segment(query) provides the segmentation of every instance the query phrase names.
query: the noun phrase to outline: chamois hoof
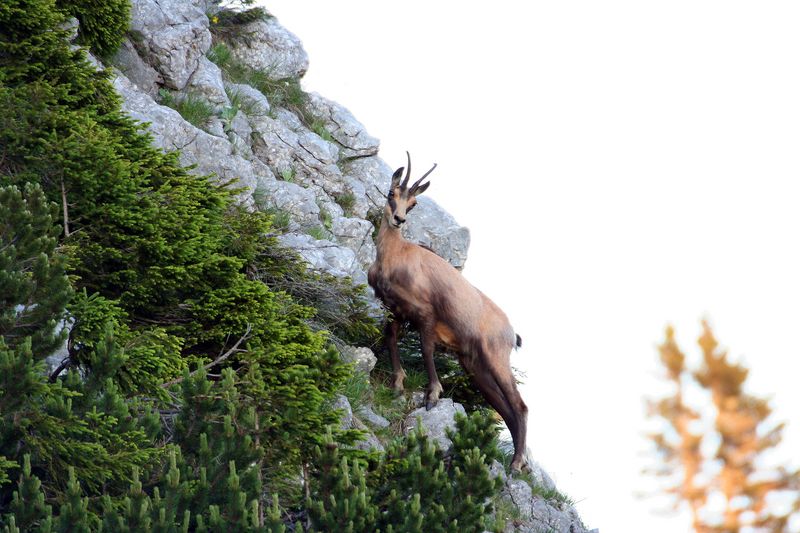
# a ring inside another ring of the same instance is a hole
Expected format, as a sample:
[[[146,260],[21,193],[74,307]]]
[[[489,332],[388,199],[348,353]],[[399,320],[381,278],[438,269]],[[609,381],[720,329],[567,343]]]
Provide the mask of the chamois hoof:
[[[511,474],[519,474],[523,472],[531,472],[531,468],[527,462],[524,458],[520,458],[520,459],[512,461],[511,466]]]
[[[429,411],[435,407],[438,403],[438,399],[434,399],[436,400],[428,400],[426,403],[426,410]]]

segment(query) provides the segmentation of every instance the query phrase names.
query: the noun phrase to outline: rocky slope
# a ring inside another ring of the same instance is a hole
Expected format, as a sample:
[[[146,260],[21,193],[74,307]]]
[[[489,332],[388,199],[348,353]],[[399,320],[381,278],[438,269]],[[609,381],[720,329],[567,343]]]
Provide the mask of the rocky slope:
[[[382,207],[392,170],[378,155],[379,143],[346,108],[317,94],[309,94],[300,110],[245,83],[235,83],[207,56],[213,41],[207,5],[196,0],[134,0],[130,34],[112,61],[115,87],[123,99],[123,108],[134,118],[147,124],[155,144],[166,150],[180,150],[182,163],[194,166],[194,171],[221,181],[239,180],[241,200],[257,209],[268,209],[286,222],[281,241],[297,250],[314,268],[366,284],[366,271],[374,258],[373,223]],[[531,531],[586,532],[573,506],[552,496],[558,493],[548,475],[533,463],[533,473],[527,480],[507,477],[499,463],[495,473],[505,479],[503,498],[514,511],[509,513],[505,531]],[[229,40],[233,60],[276,81],[301,78],[308,66],[308,58],[300,40],[271,17],[250,21],[237,30],[247,38]],[[408,239],[427,245],[458,268],[465,264],[470,234],[431,199],[423,196],[405,231]],[[409,413],[403,425],[407,431],[420,421],[445,448],[449,445],[443,429],[453,425],[453,414],[463,407],[444,398],[434,410],[417,409]],[[343,411],[342,426],[370,430],[391,424],[367,406],[354,412],[344,396],[336,406]],[[175,109],[162,104],[168,101],[202,101],[210,111],[199,128],[190,123]],[[361,372],[370,373],[376,358],[366,347],[343,350]],[[362,446],[381,449],[382,443],[372,432]]]

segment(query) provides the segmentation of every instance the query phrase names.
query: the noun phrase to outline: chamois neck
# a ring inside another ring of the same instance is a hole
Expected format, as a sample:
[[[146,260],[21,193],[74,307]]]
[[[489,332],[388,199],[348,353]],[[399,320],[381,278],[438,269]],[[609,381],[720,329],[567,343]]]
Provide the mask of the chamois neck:
[[[377,249],[379,255],[386,248],[406,241],[405,240],[400,229],[395,227],[387,221],[386,217],[383,216],[376,240]]]

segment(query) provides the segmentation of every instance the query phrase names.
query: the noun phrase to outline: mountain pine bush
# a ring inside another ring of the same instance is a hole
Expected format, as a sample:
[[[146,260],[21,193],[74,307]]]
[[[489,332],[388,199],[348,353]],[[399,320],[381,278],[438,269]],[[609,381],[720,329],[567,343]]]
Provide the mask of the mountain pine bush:
[[[329,435],[318,450],[315,463],[314,494],[307,504],[313,525],[319,531],[379,532],[480,532],[485,530],[493,508],[489,500],[497,491],[502,481],[489,475],[489,464],[499,457],[496,426],[485,411],[475,411],[470,416],[456,415],[456,430],[448,433],[454,444],[448,456],[418,428],[407,436],[394,440],[376,463],[366,465],[340,456],[340,448]],[[478,448],[479,443],[485,445],[485,449]]]

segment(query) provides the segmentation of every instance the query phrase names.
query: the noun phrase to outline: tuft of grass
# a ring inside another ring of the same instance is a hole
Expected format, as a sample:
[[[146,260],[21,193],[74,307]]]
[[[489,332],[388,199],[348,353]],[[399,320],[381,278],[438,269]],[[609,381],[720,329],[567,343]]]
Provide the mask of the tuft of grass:
[[[371,395],[371,388],[368,376],[362,372],[354,372],[343,385],[341,393],[347,397],[354,412],[358,411],[358,409],[367,405]]]
[[[225,71],[232,63],[236,61],[233,56],[232,52],[226,44],[222,42],[216,42],[211,46],[206,54],[207,58],[220,67],[221,70]]]
[[[243,97],[239,91],[237,90],[230,89],[226,87],[225,91],[231,103],[231,107],[241,111],[248,116],[261,116],[266,114],[264,109],[257,103],[249,99]]]
[[[412,368],[406,368],[406,376],[404,382],[404,388],[410,391],[418,391],[420,390],[424,391],[428,382],[427,372]]]
[[[241,11],[232,9],[224,9],[214,13],[207,13],[209,21],[209,29],[214,36],[231,40],[246,40],[249,36],[244,30],[242,26],[251,22],[273,18],[273,16],[263,8],[257,7]]]
[[[320,226],[316,226],[306,230],[306,233],[312,237],[317,240],[324,240],[329,239],[329,233],[324,227]]]
[[[346,216],[351,216],[353,213],[353,209],[355,205],[356,199],[355,195],[351,192],[346,192],[341,194],[334,196],[334,199],[338,205],[342,208]]]
[[[231,132],[233,127],[233,122],[240,109],[232,105],[223,108],[219,115],[223,123],[223,129],[226,134]]]
[[[562,508],[562,506],[569,506],[574,505],[574,500],[556,489],[550,489],[530,482],[533,496],[543,499],[556,506],[557,507]]]
[[[140,45],[144,43],[146,39],[144,33],[138,30],[132,29],[128,31],[128,35],[134,45]]]
[[[272,207],[264,208],[260,207],[260,210],[268,214],[269,215],[272,229],[279,233],[284,233],[290,228],[291,218],[289,211],[283,209]],[[253,195],[256,205],[262,206],[264,202],[263,197],[259,198],[257,197],[258,189]]]
[[[179,100],[175,94],[165,89],[160,89],[159,94],[161,104],[175,109],[186,121],[199,128],[204,128],[215,114],[213,106],[207,101],[201,97],[191,93]]]
[[[332,227],[332,223],[333,221],[332,216],[328,210],[321,206],[320,207],[320,211],[319,216],[324,228],[328,231],[331,231]]]
[[[506,526],[509,522],[516,526],[522,524],[524,520],[519,509],[514,503],[503,497],[497,496],[492,501],[494,509],[494,516],[487,524],[487,530],[497,533],[503,533]]]
[[[282,180],[287,182],[294,183],[295,181],[296,173],[293,168],[288,168],[282,170],[280,174]]]
[[[286,78],[278,80],[271,79],[268,73],[253,71],[251,75],[249,84],[257,89],[264,94],[272,105],[285,108],[293,112],[300,118],[302,122],[308,126],[314,120],[308,109],[308,95],[303,91],[299,80],[294,78]]]
[[[382,437],[389,439],[401,435],[403,429],[402,425],[408,408],[408,403],[403,395],[397,393],[378,378],[374,377],[377,373],[373,372],[372,379],[372,407],[375,412],[390,421],[390,427],[375,431],[381,433]]]
[[[310,124],[308,124],[309,128],[310,129],[324,140],[328,142],[334,142],[334,139],[332,135],[326,128],[324,122],[316,118],[310,117]]]

